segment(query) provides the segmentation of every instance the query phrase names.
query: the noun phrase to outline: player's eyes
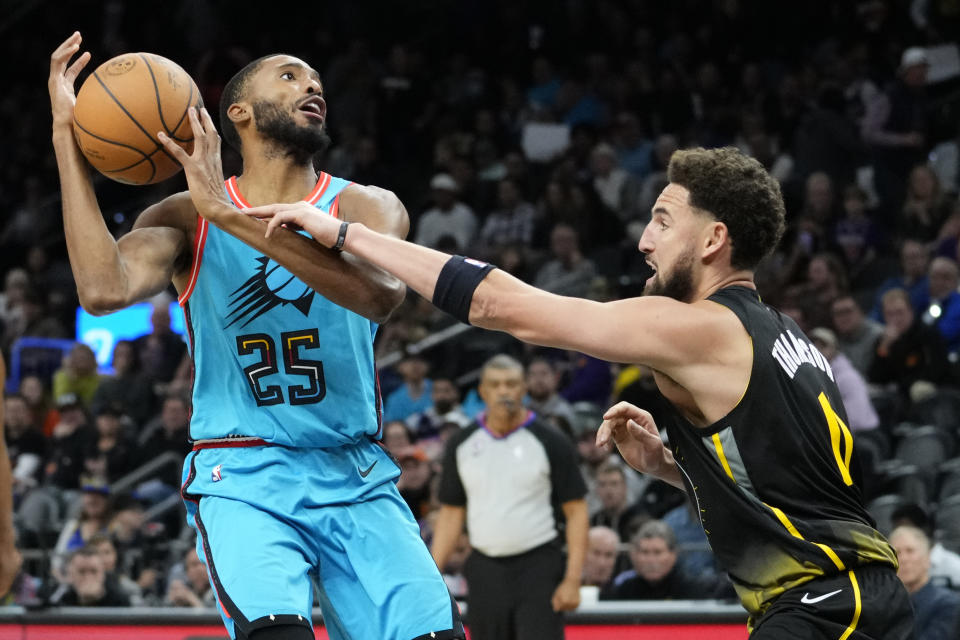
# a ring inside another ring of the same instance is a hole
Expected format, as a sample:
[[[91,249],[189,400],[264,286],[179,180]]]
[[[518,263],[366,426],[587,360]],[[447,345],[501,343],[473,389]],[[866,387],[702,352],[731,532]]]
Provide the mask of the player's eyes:
[[[285,72],[280,76],[283,79],[293,80],[295,76],[292,72]]]

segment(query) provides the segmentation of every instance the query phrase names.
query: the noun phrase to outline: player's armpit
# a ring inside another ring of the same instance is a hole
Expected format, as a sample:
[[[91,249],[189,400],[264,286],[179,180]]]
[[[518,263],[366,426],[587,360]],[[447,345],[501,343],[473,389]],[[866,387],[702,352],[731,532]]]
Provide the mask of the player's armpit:
[[[674,376],[680,367],[686,367],[710,357],[729,331],[738,329],[735,316],[723,313],[718,306],[708,302],[686,304],[669,298],[654,296],[603,303],[580,298],[560,296],[526,285],[503,271],[495,270],[480,284],[474,295],[470,316],[471,324],[490,329],[505,331],[526,342],[578,351],[611,362],[643,364]]]

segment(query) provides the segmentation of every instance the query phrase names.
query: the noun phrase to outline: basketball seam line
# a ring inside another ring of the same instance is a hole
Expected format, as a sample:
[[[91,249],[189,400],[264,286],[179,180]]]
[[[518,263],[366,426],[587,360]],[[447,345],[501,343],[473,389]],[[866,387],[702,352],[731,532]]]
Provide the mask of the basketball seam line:
[[[93,75],[107,94],[120,108],[135,125],[140,131],[144,133],[151,142],[174,162],[181,166],[178,160],[161,145],[153,139],[152,135],[137,121],[117,98],[101,78],[96,70]]]
[[[166,122],[162,108],[157,79],[151,64],[144,54],[139,54],[150,74],[154,88],[159,117],[167,135],[173,139],[180,142],[190,142],[194,138],[180,138],[174,135],[179,128],[187,114],[189,107],[192,106],[193,82],[190,82],[189,92],[185,108],[175,127],[171,128]]]
[[[108,173],[113,173],[129,169],[139,164],[145,160],[150,162],[152,172],[150,180],[156,175],[156,166],[152,158],[157,149],[148,154],[144,153],[141,149],[97,135],[87,129],[74,117],[74,122],[75,126],[88,135],[99,140],[134,151],[144,157],[133,164],[123,168],[106,171]]]

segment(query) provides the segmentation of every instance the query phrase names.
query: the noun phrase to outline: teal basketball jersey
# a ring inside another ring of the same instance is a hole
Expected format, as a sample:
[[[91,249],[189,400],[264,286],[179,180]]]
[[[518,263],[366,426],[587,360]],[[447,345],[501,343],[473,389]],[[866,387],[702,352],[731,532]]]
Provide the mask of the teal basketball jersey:
[[[378,437],[380,428],[380,402],[373,352],[377,324],[324,298],[279,264],[238,239],[199,218],[196,231],[190,279],[179,300],[185,316],[194,371],[193,398],[190,438],[195,441],[248,438],[295,447],[331,447],[353,442],[365,437]],[[339,193],[351,183],[322,172],[315,188],[305,200],[329,215],[338,216]],[[250,207],[238,190],[235,176],[225,182],[228,195],[237,207]]]

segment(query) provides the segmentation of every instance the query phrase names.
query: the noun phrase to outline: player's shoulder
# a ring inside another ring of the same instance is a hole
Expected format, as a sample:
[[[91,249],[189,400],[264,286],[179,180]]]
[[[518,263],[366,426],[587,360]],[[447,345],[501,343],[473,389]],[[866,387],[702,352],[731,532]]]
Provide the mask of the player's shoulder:
[[[373,229],[385,234],[405,238],[409,230],[409,216],[402,202],[392,191],[376,186],[351,183],[340,192],[339,211],[346,222],[360,222]]]
[[[193,204],[189,191],[183,191],[171,195],[145,209],[138,217],[133,228],[162,227],[177,229],[192,237],[197,225],[197,212]]]

